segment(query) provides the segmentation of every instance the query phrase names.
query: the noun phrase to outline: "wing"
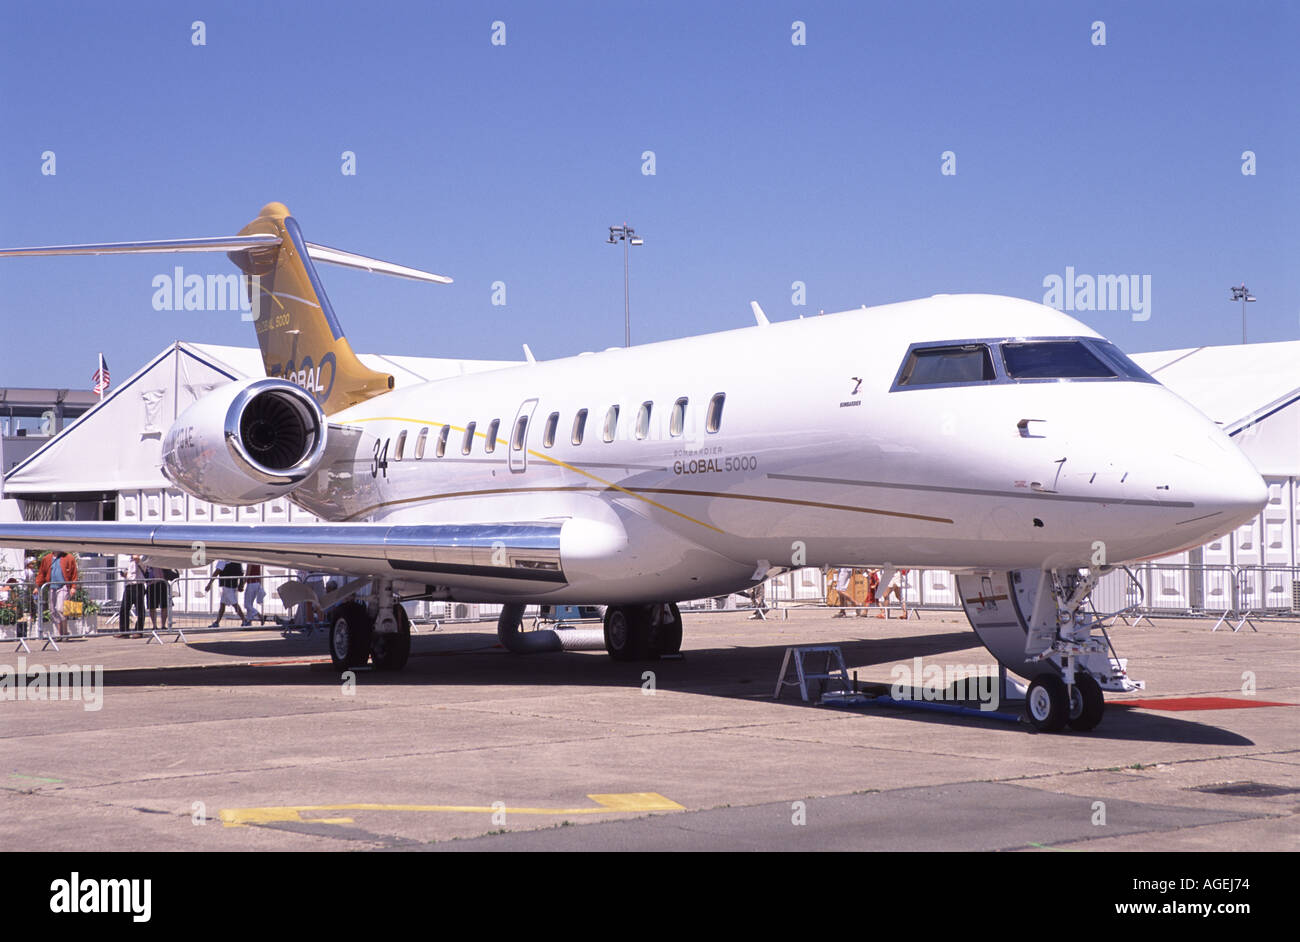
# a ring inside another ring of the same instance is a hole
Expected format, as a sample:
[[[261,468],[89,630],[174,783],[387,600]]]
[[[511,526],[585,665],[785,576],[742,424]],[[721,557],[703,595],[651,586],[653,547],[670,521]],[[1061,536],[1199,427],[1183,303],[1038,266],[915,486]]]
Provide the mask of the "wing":
[[[140,553],[191,560],[196,568],[219,558],[356,576],[384,576],[406,583],[501,592],[506,595],[551,591],[567,583],[560,558],[560,536],[565,520],[457,525],[314,524],[306,525],[235,525],[80,523],[0,523],[0,545],[110,554]]]

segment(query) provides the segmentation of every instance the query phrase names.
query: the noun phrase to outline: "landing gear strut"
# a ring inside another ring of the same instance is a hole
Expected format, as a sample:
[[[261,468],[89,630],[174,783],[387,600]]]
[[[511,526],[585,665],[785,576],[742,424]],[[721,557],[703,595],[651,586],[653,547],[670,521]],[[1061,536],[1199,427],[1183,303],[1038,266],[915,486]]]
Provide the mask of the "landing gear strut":
[[[649,605],[608,606],[604,620],[605,647],[612,659],[620,661],[652,660],[679,652],[682,638],[682,622],[680,611],[675,603],[656,603]]]
[[[392,612],[396,619],[398,631],[389,633],[381,633],[377,631],[372,635],[371,644],[372,663],[377,670],[400,671],[406,666],[410,651],[410,620],[401,604],[393,604]]]

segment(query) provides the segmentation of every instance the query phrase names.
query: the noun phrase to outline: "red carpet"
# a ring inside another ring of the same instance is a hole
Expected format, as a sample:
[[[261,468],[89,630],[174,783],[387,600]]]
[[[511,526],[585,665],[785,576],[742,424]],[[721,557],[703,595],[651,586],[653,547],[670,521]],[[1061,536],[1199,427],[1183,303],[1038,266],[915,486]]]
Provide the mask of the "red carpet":
[[[1292,706],[1296,704],[1240,698],[1214,697],[1186,697],[1164,699],[1109,701],[1106,706],[1140,707],[1145,709],[1169,711],[1188,711],[1230,709],[1281,706]]]

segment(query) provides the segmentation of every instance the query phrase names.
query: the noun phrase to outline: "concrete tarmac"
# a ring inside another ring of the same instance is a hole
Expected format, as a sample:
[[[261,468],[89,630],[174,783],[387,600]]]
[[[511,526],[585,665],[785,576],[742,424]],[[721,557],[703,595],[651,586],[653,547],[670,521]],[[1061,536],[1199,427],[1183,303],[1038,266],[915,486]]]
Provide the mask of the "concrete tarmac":
[[[742,613],[686,613],[682,659],[621,665],[596,652],[515,656],[496,646],[494,624],[452,625],[416,633],[410,665],[399,675],[362,671],[345,683],[329,668],[325,639],[264,630],[192,635],[188,646],[103,637],[66,643],[60,652],[0,652],[0,674],[18,667],[103,666],[100,703],[27,698],[0,700],[0,842],[10,850],[610,850],[1295,850],[1300,829],[1300,621],[1262,621],[1235,634],[1208,621],[1164,619],[1111,631],[1132,675],[1149,683],[1141,694],[1108,695],[1106,717],[1093,733],[1038,734],[1022,723],[890,707],[836,709],[771,697],[785,648],[797,644],[837,643],[862,682],[890,684],[897,666],[990,667],[994,663],[958,613],[927,612],[919,619],[834,618],[821,608],[755,622]]]

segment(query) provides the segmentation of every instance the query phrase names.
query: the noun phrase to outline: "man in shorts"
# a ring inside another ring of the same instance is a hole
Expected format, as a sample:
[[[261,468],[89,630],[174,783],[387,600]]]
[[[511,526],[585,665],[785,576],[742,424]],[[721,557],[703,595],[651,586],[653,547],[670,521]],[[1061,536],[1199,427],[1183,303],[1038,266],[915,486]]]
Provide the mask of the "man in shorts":
[[[909,616],[904,595],[904,578],[910,570],[907,569],[899,569],[894,571],[883,593],[879,597],[878,602],[885,609],[875,617],[886,618],[890,607],[891,596],[897,597],[902,607],[902,618],[906,620]]]
[[[219,627],[227,605],[231,605],[242,623],[248,622],[238,600],[238,588],[243,576],[242,566],[236,561],[217,560],[214,564],[213,573],[205,587],[205,592],[210,592],[214,580],[220,584],[220,602],[215,621],[208,627]]]

